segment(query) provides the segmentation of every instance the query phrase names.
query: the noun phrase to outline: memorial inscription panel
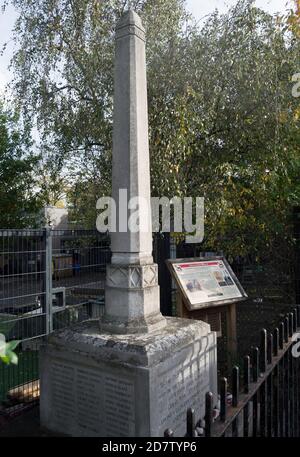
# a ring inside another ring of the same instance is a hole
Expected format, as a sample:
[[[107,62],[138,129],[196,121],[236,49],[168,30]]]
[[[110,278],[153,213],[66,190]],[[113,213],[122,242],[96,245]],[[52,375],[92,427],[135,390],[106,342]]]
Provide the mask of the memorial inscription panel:
[[[74,433],[74,427],[79,429],[78,432],[87,436],[126,436],[134,435],[135,427],[135,412],[134,383],[130,379],[104,371],[100,372],[89,368],[78,368],[63,362],[56,361],[51,365],[50,378],[51,393],[54,409],[52,420],[60,428],[62,433]]]
[[[209,353],[203,353],[191,358],[187,358],[181,363],[177,361],[173,367],[168,366],[160,370],[158,374],[160,381],[158,387],[158,404],[160,405],[159,414],[159,430],[161,435],[172,423],[172,428],[177,436],[183,436],[186,419],[186,413],[188,408],[193,407],[198,418],[204,414],[204,403],[205,395],[210,389],[209,362]]]

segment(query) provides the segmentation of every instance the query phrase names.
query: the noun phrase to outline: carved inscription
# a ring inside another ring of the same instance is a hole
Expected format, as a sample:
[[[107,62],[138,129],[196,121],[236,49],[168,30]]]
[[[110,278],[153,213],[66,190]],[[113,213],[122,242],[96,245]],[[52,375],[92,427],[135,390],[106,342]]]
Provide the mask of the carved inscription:
[[[134,434],[135,426],[135,412],[134,385],[132,381],[109,373],[89,369],[73,367],[61,362],[53,362],[51,369],[51,385],[54,421],[61,429],[62,433],[74,433],[75,430],[88,436],[129,436]]]
[[[179,434],[183,429],[186,418],[186,412],[189,407],[197,408],[196,415],[200,416],[204,410],[204,400],[206,392],[209,391],[209,372],[208,355],[203,355],[190,361],[186,361],[182,364],[163,373],[159,375],[160,380],[158,392],[158,401],[161,406],[160,413],[160,429],[162,433],[166,428],[170,427]]]
[[[53,363],[51,366],[51,372],[50,372],[52,384],[52,390],[54,394],[52,398],[53,405],[53,409],[55,412],[56,419],[63,432],[66,418],[72,420],[76,417],[76,412],[74,402],[74,387],[73,383],[74,375],[74,368],[60,363]]]
[[[105,405],[104,409],[105,411],[107,436],[116,436],[116,432],[120,436],[131,436],[134,431],[134,391],[132,382],[126,381],[110,376],[104,376],[104,391]]]
[[[80,427],[88,431],[91,431],[96,433],[103,424],[101,417],[102,417],[101,412],[103,407],[103,403],[101,397],[101,393],[99,390],[99,376],[91,370],[77,369],[77,381],[76,383],[77,393],[78,423]]]

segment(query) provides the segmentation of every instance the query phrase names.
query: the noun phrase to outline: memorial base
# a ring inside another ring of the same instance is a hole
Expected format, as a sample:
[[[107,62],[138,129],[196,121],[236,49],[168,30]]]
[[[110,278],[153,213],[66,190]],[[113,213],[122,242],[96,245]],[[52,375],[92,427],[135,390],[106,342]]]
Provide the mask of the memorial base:
[[[42,347],[40,360],[41,382],[41,426],[53,432],[72,436],[105,437],[162,437],[166,428],[172,428],[176,437],[183,437],[186,431],[186,410],[193,406],[197,418],[204,418],[205,398],[206,391],[211,391],[216,395],[217,385],[216,334],[210,331],[209,325],[204,322],[173,318],[167,318],[167,325],[159,332],[141,335],[121,335],[99,334],[99,321],[85,323],[56,333],[50,336],[46,345]]]

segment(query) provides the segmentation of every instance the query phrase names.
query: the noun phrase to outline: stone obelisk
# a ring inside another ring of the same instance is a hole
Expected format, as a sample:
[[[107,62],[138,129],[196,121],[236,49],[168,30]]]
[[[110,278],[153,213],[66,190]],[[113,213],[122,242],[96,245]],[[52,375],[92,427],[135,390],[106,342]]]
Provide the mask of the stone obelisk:
[[[111,234],[112,262],[107,269],[106,294],[106,314],[101,324],[101,329],[115,333],[146,333],[167,325],[160,312],[160,306],[157,265],[153,264],[152,249],[152,234],[150,192],[150,178],[147,91],[145,45],[145,32],[140,18],[134,11],[128,11],[119,22],[116,29],[116,46],[114,96],[113,162],[112,193],[117,209],[117,232]],[[128,221],[136,214],[137,227],[132,230]]]
[[[146,214],[150,199],[150,186],[145,49],[145,33],[140,19],[133,11],[129,11],[121,18],[116,32],[115,98],[113,156],[113,195],[121,210],[126,207],[137,212],[138,219],[147,219],[143,227],[136,223],[136,230],[128,230],[128,219],[121,215],[118,219],[117,233],[112,234],[112,262],[107,271],[105,314],[102,321],[89,321],[54,333],[48,337],[46,345],[40,351],[41,400],[40,405],[42,426],[51,431],[73,436],[118,437],[162,437],[166,428],[172,428],[177,436],[184,436],[186,429],[186,408],[194,407],[197,418],[204,418],[205,393],[211,390],[217,398],[216,334],[210,330],[210,326],[204,322],[174,318],[165,318],[161,315],[159,305],[159,289],[157,281],[157,266],[153,264],[152,251],[151,217]],[[137,210],[131,202],[140,197],[143,203]],[[134,215],[129,210],[129,219]]]

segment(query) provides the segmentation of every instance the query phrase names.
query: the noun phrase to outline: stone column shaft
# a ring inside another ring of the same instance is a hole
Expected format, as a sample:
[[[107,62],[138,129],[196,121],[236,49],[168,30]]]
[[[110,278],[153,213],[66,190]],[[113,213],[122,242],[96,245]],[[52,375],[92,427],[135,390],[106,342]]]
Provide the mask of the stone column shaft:
[[[117,209],[117,232],[111,234],[112,262],[107,269],[106,294],[106,310],[104,318],[100,324],[102,330],[112,333],[147,333],[165,326],[165,321],[160,312],[160,302],[157,266],[153,263],[152,250],[152,229],[150,195],[150,178],[147,91],[145,45],[145,32],[138,14],[129,10],[121,19],[117,26],[116,33],[115,80],[114,99],[113,163],[112,193]],[[137,224],[137,230],[129,230],[128,220],[135,215],[136,223],[139,219],[143,224]],[[128,208],[128,204],[133,198],[142,205]],[[123,217],[119,216],[123,211]]]
[[[145,45],[145,32],[140,19],[136,13],[130,12],[120,20],[116,30],[115,82],[114,97],[113,162],[113,173],[112,180],[113,198],[117,204],[117,208],[125,214],[121,221],[117,210],[117,233],[112,233],[112,264],[152,264],[152,232],[150,223],[151,215],[148,211],[148,222],[146,231],[141,229],[135,233],[122,231],[128,224],[128,219],[136,210],[129,210],[126,218],[126,209],[123,201],[119,199],[119,192],[124,188],[127,192],[127,206],[130,199],[137,197],[144,200],[145,204],[150,205],[150,176],[149,153],[147,92]],[[143,208],[138,208],[143,222],[147,215]]]

